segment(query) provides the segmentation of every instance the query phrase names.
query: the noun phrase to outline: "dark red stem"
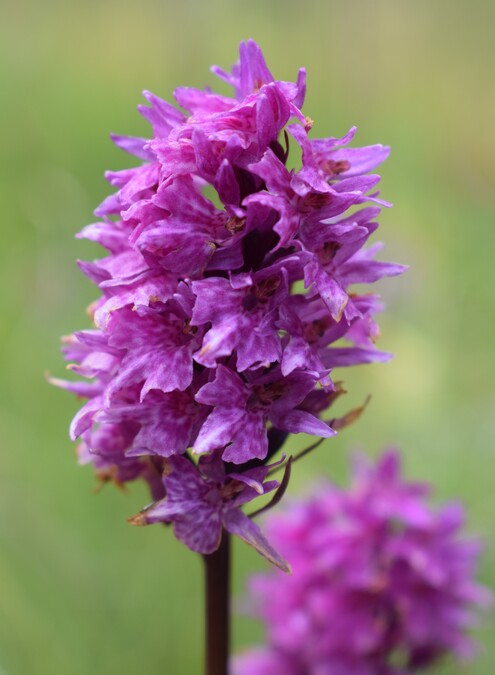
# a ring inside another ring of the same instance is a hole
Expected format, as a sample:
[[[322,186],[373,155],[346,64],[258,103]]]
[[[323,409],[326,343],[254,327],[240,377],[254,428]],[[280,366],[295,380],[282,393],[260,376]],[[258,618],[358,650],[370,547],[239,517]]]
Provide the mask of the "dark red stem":
[[[230,642],[230,538],[228,533],[223,531],[221,543],[217,551],[209,555],[204,555],[206,599],[205,616],[205,675],[228,675],[228,665]]]

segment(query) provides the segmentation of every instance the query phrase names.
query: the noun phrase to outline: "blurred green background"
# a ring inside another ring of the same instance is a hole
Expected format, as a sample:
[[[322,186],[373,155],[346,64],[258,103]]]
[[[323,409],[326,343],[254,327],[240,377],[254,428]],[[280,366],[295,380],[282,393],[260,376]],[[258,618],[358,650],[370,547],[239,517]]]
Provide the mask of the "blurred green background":
[[[342,373],[349,393],[340,410],[359,404],[369,392],[374,396],[364,418],[298,466],[291,491],[296,494],[312,476],[323,473],[344,481],[349,452],[360,447],[374,454],[389,444],[403,448],[408,475],[434,482],[438,500],[459,498],[468,506],[470,530],[487,540],[480,578],[495,588],[494,470],[495,390],[493,259],[495,250],[493,164],[495,154],[494,3],[437,0],[348,2],[232,0],[157,2],[27,0],[1,4],[0,44],[2,236],[0,250],[0,421],[3,450],[0,455],[0,674],[5,675],[123,675],[189,675],[201,673],[202,625],[201,562],[160,527],[130,528],[125,520],[149,500],[142,487],[134,485],[127,495],[108,487],[95,497],[92,470],[78,468],[66,429],[78,405],[70,395],[47,386],[42,373],[63,374],[58,337],[88,325],[83,309],[97,294],[75,266],[75,259],[100,255],[95,248],[72,237],[92,216],[92,209],[110,192],[102,172],[132,165],[132,160],[110,144],[109,131],[145,135],[148,127],[135,111],[144,87],[169,100],[176,85],[215,85],[207,67],[214,62],[226,68],[236,59],[239,40],[252,37],[259,41],[274,75],[292,80],[301,64],[308,68],[307,114],[315,120],[314,136],[341,135],[354,123],[359,127],[355,145],[383,142],[394,148],[383,169],[382,194],[396,205],[383,215],[379,238],[386,243],[385,258],[410,264],[411,270],[401,279],[390,280],[379,286],[389,308],[381,319],[381,346],[397,354],[393,362]],[[474,664],[437,668],[436,673],[492,675],[495,658],[495,624],[489,617],[478,632],[484,648]],[[239,595],[249,570],[266,568],[263,561],[241,544],[236,547],[235,588]],[[237,648],[259,638],[259,627],[239,617],[233,630]]]

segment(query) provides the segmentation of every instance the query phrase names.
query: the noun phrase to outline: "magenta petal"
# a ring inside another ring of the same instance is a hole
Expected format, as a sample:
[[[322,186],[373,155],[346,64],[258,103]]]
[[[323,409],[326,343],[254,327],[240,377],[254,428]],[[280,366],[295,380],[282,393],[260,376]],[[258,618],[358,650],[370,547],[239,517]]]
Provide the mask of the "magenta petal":
[[[364,260],[353,260],[351,259],[343,266],[342,273],[347,284],[360,283],[372,283],[386,276],[395,276],[400,275],[407,270],[407,266],[390,263],[383,263],[378,261]]]
[[[228,509],[224,515],[223,520],[224,526],[227,531],[237,536],[253,548],[270,562],[287,574],[291,574],[291,568],[288,562],[282,558],[272,546],[268,542],[257,525],[241,511],[238,509]]]
[[[259,494],[263,494],[264,490],[263,483],[248,475],[236,473],[229,473],[229,477],[244,482],[248,486],[253,489]]]
[[[174,392],[163,394],[151,391],[142,403],[133,405],[116,407],[108,411],[109,421],[113,421],[112,414],[125,420],[133,420],[141,424],[140,430],[133,442],[132,450],[128,451],[129,456],[148,454],[154,454],[164,457],[183,454],[190,445],[194,437],[197,426],[203,419],[203,411],[194,403],[190,392]]]
[[[198,472],[197,468],[189,460],[184,457],[175,456],[168,461],[172,471],[165,477],[165,483],[169,499],[178,502],[187,502],[193,499],[201,500],[206,490],[204,482]]]
[[[248,397],[249,393],[239,376],[224,366],[220,364],[216,370],[216,376],[214,381],[206,384],[196,394],[196,401],[207,405],[244,408]]]
[[[323,363],[327,368],[342,367],[375,362],[388,362],[394,355],[374,349],[368,349],[356,347],[343,347],[341,348],[329,348],[321,352],[320,356]]]
[[[280,360],[281,354],[281,350],[280,339],[275,328],[265,334],[260,330],[251,330],[246,330],[243,336],[244,338],[237,346],[237,368],[240,373],[250,368],[261,367],[267,367],[272,363]]]
[[[53,385],[71,392],[78,396],[85,398],[93,398],[101,393],[101,384],[98,382],[70,381],[50,376],[48,376],[47,381]],[[71,439],[72,437],[72,431],[71,433]]]
[[[193,451],[197,454],[206,453],[226,445],[238,434],[243,427],[244,421],[246,414],[244,410],[240,408],[216,408],[208,417],[204,423],[193,447]]]
[[[174,532],[177,538],[194,551],[201,554],[211,554],[220,546],[222,520],[220,511],[213,508],[208,508],[203,505],[201,507],[192,509],[187,513],[174,521]]]
[[[239,205],[241,196],[239,185],[235,176],[235,173],[231,163],[225,159],[221,163],[215,178],[215,187],[222,202],[227,205]]]
[[[147,139],[128,136],[123,136],[115,134],[111,134],[112,140],[117,147],[146,161],[153,161],[155,158],[153,153],[143,147],[148,143]]]
[[[268,445],[265,418],[262,413],[251,411],[243,411],[243,415],[240,418],[231,439],[231,443],[225,450],[222,456],[225,461],[241,464],[249,461],[256,457],[262,459],[266,456],[268,449]]]
[[[336,432],[332,429],[324,422],[305,411],[296,409],[288,412],[276,415],[271,414],[271,419],[277,427],[293,433],[305,433],[323,437],[330,437],[336,435]]]
[[[201,349],[194,353],[194,358],[196,362],[209,368],[215,368],[219,359],[226,356],[230,356],[236,347],[238,341],[239,325],[232,321],[227,321],[218,324],[210,329],[205,335]]]
[[[191,421],[187,416],[172,418],[158,418],[143,425],[141,431],[137,434],[132,447],[125,455],[129,457],[147,455],[156,455],[164,457],[169,457],[173,455],[183,453],[190,444],[191,436]]]
[[[103,405],[101,397],[96,397],[89,400],[78,412],[73,419],[70,428],[70,436],[71,440],[75,440],[77,438],[85,431],[90,428],[97,413],[102,409]]]
[[[230,110],[235,102],[233,99],[209,92],[205,92],[191,87],[179,87],[174,90],[174,97],[180,106],[192,113],[206,113],[212,114]]]
[[[143,400],[147,393],[154,388],[165,392],[171,392],[175,390],[184,391],[191,383],[193,375],[193,365],[191,355],[191,349],[189,345],[185,345],[162,353],[159,362],[147,378],[141,391],[141,400]]]
[[[261,88],[262,85],[273,81],[273,77],[266,64],[262,51],[255,41],[250,39],[240,44],[240,75],[237,87],[239,97],[244,97],[257,89]]]
[[[348,295],[339,282],[314,262],[308,268],[308,274],[306,282],[307,284],[314,280],[314,282],[320,296],[327,306],[332,316],[336,321],[340,321],[343,313],[348,301]]]
[[[185,122],[186,119],[183,113],[169,103],[163,100],[152,93],[145,90],[142,94],[152,106],[138,105],[139,113],[148,120],[152,126],[156,136],[166,137],[174,127]]]
[[[211,277],[207,279],[192,282],[191,287],[196,299],[193,311],[192,324],[198,326],[205,323],[212,322],[220,322],[227,317],[237,312],[243,295],[238,292],[232,292],[232,286],[228,279]],[[218,302],[220,297],[223,302]]]
[[[329,156],[333,161],[338,162],[343,160],[349,163],[351,166],[340,175],[348,177],[365,173],[375,168],[389,156],[390,152],[389,147],[378,144],[376,145],[359,148],[350,148],[335,150]]]
[[[193,512],[198,509],[198,502],[193,500],[186,502],[175,502],[171,501],[167,498],[158,501],[148,508],[141,512],[140,517],[145,520],[146,524],[152,524],[162,522],[164,523],[173,521],[178,516],[183,516],[184,513]]]

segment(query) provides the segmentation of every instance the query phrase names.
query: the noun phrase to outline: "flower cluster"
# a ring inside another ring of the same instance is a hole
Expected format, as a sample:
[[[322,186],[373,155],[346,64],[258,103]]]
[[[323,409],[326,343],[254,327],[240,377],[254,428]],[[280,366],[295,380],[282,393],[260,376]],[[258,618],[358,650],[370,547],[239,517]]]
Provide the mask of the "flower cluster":
[[[271,540],[290,561],[293,569],[292,578],[277,573],[253,577],[250,597],[257,597],[256,610],[266,624],[268,646],[239,656],[234,665],[236,675],[403,675],[426,669],[447,653],[467,657],[473,649],[465,630],[473,620],[473,608],[489,601],[489,593],[472,580],[479,549],[479,543],[462,537],[463,511],[459,505],[451,504],[436,511],[427,504],[429,489],[426,485],[402,482],[398,453],[388,452],[373,466],[361,458],[357,460],[352,487],[346,490],[323,484],[308,500],[293,503],[284,513],[272,515],[267,527]]]
[[[363,247],[374,230],[382,201],[373,190],[380,177],[370,172],[389,154],[386,147],[347,148],[356,131],[353,127],[343,138],[309,139],[312,121],[300,112],[305,93],[305,72],[301,69],[296,83],[274,80],[257,45],[251,40],[241,45],[240,60],[230,74],[214,67],[214,72],[234,87],[235,98],[186,87],[175,90],[175,99],[183,111],[145,91],[149,105],[139,106],[154,131],[151,139],[112,136],[117,146],[143,160],[136,168],[107,173],[107,180],[117,189],[95,212],[100,221],[84,228],[79,236],[100,243],[110,254],[101,260],[80,263],[81,270],[101,289],[101,298],[89,309],[96,328],[81,331],[66,339],[64,350],[73,371],[89,381],[54,381],[88,400],[72,421],[71,437],[81,437],[80,461],[93,463],[100,477],[122,483],[140,477],[149,482],[154,499],[161,500],[172,487],[164,472],[197,489],[192,502],[207,499],[198,485],[212,480],[191,457],[213,455],[221,462],[236,465],[240,485],[248,485],[251,478],[239,478],[249,465],[265,466],[277,444],[270,449],[270,433],[307,433],[329,438],[335,431],[318,416],[338,393],[329,373],[334,368],[389,358],[373,346],[378,330],[372,316],[379,308],[378,296],[351,291],[351,287],[401,273],[402,266],[374,260],[378,246]],[[174,520],[177,533],[185,529],[168,507],[147,511],[148,520]],[[220,480],[222,499],[232,499],[230,467]],[[292,144],[303,159],[298,170],[289,168]],[[215,538],[212,530],[195,549],[205,553]],[[243,493],[242,501],[266,490],[261,487]]]

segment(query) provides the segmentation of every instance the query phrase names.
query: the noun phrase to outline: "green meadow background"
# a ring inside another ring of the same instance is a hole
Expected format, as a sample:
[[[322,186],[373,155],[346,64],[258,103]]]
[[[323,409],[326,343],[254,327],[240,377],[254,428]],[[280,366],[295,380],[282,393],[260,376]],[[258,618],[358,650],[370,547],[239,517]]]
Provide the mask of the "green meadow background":
[[[436,500],[460,499],[468,506],[469,530],[487,541],[479,577],[495,589],[495,387],[494,312],[495,193],[493,175],[495,148],[495,4],[481,1],[412,0],[336,1],[227,0],[168,2],[2,0],[0,27],[1,240],[0,256],[0,675],[200,675],[202,666],[202,563],[161,527],[131,528],[125,520],[149,500],[142,486],[132,486],[127,495],[108,486],[96,495],[91,468],[78,468],[66,428],[79,404],[70,395],[46,385],[44,372],[63,375],[58,336],[89,325],[84,309],[97,293],[77,268],[74,259],[99,256],[96,248],[73,237],[92,217],[92,210],[110,191],[102,176],[105,169],[129,167],[134,161],[109,143],[108,132],[146,135],[148,127],[135,111],[145,87],[169,100],[176,85],[216,85],[207,67],[213,62],[227,68],[237,57],[238,41],[252,36],[262,45],[270,68],[279,79],[294,79],[300,64],[308,68],[307,114],[315,120],[314,136],[343,135],[353,123],[359,127],[355,145],[382,142],[393,146],[392,155],[383,167],[382,195],[396,205],[382,216],[379,238],[386,243],[384,258],[410,264],[408,274],[379,285],[389,309],[381,316],[381,347],[397,354],[391,363],[338,373],[349,392],[339,411],[360,404],[369,392],[373,399],[362,419],[297,467],[290,493],[296,494],[322,473],[344,482],[350,452],[361,447],[376,457],[382,447],[397,445],[404,451],[407,475],[434,483]],[[440,674],[492,675],[495,661],[495,622],[489,615],[477,632],[483,648],[475,661],[465,667],[447,664],[434,670]],[[243,544],[235,545],[235,591],[239,597],[249,571],[267,566]],[[260,628],[247,618],[237,617],[233,626],[236,649],[260,639]]]

